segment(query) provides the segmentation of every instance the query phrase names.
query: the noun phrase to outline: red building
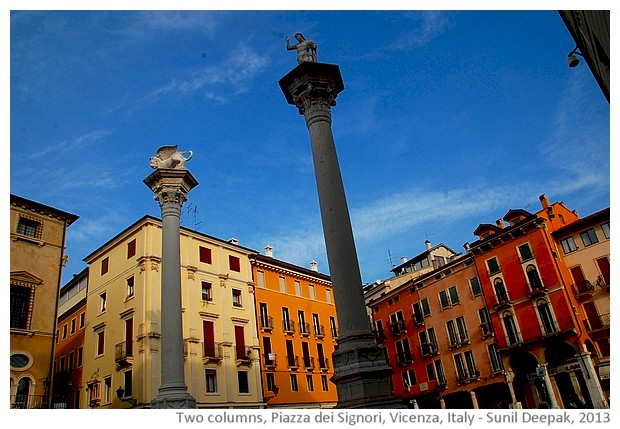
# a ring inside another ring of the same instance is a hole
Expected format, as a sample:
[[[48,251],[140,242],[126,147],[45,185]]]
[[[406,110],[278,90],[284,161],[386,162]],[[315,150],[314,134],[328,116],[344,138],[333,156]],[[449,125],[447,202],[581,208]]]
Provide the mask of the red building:
[[[480,239],[465,246],[474,259],[486,300],[514,406],[525,408],[587,406],[599,408],[600,386],[592,381],[590,375],[596,373],[585,344],[590,341],[582,312],[577,311],[577,301],[571,286],[572,282],[551,233],[555,230],[579,220],[577,214],[565,207],[563,203],[549,204],[546,195],[541,195],[542,210],[535,214],[522,210],[511,210],[495,224],[481,224],[474,232]]]

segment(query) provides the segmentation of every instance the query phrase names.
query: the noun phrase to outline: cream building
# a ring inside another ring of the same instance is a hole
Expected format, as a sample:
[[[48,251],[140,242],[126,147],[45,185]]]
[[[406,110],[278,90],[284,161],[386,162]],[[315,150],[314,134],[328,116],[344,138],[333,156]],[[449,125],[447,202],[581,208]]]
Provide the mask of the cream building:
[[[89,266],[89,284],[87,301],[83,380],[86,387],[82,407],[117,408],[135,407],[148,408],[152,400],[157,397],[160,384],[160,344],[161,334],[160,303],[162,225],[160,220],[146,215],[83,259]],[[256,252],[241,246],[233,239],[225,241],[194,231],[181,228],[181,270],[185,381],[190,395],[194,397],[198,408],[263,408],[258,340],[252,273],[248,255]]]

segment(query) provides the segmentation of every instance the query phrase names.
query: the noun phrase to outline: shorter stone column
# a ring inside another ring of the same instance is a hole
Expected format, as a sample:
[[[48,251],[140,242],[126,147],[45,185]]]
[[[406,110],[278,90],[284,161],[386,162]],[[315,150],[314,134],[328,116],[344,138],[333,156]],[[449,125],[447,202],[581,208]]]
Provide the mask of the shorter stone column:
[[[468,393],[469,393],[471,397],[472,405],[473,409],[479,409],[479,405],[477,399],[476,392],[473,390],[469,390]]]
[[[547,363],[543,364],[538,364],[537,373],[540,371],[541,376],[539,376],[542,380],[544,384],[549,402],[549,407],[553,409],[557,409],[559,407],[553,386],[547,370]]]

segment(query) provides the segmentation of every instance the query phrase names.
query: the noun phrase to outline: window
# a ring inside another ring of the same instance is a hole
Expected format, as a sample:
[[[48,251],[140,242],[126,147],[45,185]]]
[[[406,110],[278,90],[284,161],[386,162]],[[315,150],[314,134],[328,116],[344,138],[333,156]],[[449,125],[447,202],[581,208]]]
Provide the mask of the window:
[[[293,392],[298,392],[298,388],[297,375],[295,374],[290,374],[290,378],[291,390]]]
[[[76,367],[78,368],[82,367],[83,363],[83,347],[79,347],[77,350],[76,359]]]
[[[288,308],[284,307],[282,307],[283,328],[284,331],[293,332],[294,332],[294,324],[291,322]]]
[[[314,333],[317,338],[323,338],[324,336],[324,328],[320,323],[319,316],[317,313],[313,313],[313,323]]]
[[[439,358],[433,362],[435,367],[435,372],[437,379],[438,384],[441,385],[446,385],[447,383],[445,376],[445,375],[442,362]]]
[[[34,238],[41,238],[41,233],[40,229],[41,223],[34,220],[20,216],[17,226],[17,233],[23,235]]]
[[[440,305],[442,309],[445,309],[450,307],[450,303],[447,291],[443,290],[444,291],[440,291],[439,296],[440,301]]]
[[[528,243],[525,243],[521,245],[517,247],[517,248],[521,261],[525,261],[529,260],[533,258],[533,254],[530,247]]]
[[[246,349],[244,335],[244,326],[234,326],[235,340],[236,354],[236,358],[242,360],[247,359],[249,353]]]
[[[514,345],[520,343],[517,328],[517,326],[515,322],[514,317],[511,312],[505,312],[502,316],[502,320],[505,330],[506,336],[506,340],[508,345]]]
[[[415,302],[412,307],[413,307],[413,314],[414,322],[416,326],[419,326],[424,324],[424,318],[420,304],[420,302]]]
[[[305,314],[303,310],[298,310],[298,316],[299,330],[300,334],[310,334],[309,330],[309,326],[305,321]]]
[[[273,329],[273,324],[271,318],[269,317],[267,304],[265,303],[259,303],[260,323],[260,327],[264,329],[265,328]]]
[[[313,376],[311,374],[307,374],[306,377],[307,388],[308,392],[313,392],[314,390],[313,380]]]
[[[104,292],[100,294],[99,299],[100,306],[99,307],[99,313],[103,313],[106,311],[107,299],[107,292]]]
[[[322,389],[325,393],[326,392],[329,390],[328,379],[326,375],[321,375],[321,379]]]
[[[84,328],[85,324],[85,314],[83,311],[79,316],[79,329],[80,329]]]
[[[206,393],[217,393],[217,371],[213,369],[205,369],[205,389]]]
[[[256,272],[257,276],[257,284],[259,288],[265,288],[265,281],[264,272],[262,271],[258,271]]]
[[[126,298],[130,298],[134,296],[134,276],[132,276],[126,279]]]
[[[275,379],[275,375],[272,373],[267,373],[266,376],[266,381],[267,391],[271,392],[275,392],[276,388]]]
[[[504,284],[503,279],[498,277],[494,281],[494,288],[497,299],[499,303],[509,301],[509,299],[506,288]]]
[[[422,309],[422,313],[424,317],[427,317],[431,315],[430,306],[427,298],[423,298],[421,302]]]
[[[201,282],[201,299],[204,301],[211,301],[213,300],[212,295],[212,284],[209,282],[202,281],[204,282]]]
[[[109,257],[105,257],[101,262],[101,275],[103,275],[107,273],[109,269]]]
[[[105,377],[103,381],[103,402],[106,403],[110,403],[112,398],[111,397],[111,390],[112,392],[111,384],[112,382],[111,377]]]
[[[543,333],[547,335],[557,332],[557,327],[556,327],[550,306],[548,302],[544,300],[539,300],[537,303],[537,308],[540,318],[544,332]]]
[[[59,334],[59,330],[57,329],[56,328],[55,337],[55,344],[58,344],[60,336]]]
[[[441,256],[436,256],[435,258],[435,262],[436,268],[443,266],[446,262],[445,257]]]
[[[248,372],[246,371],[238,371],[238,390],[240,394],[248,394],[250,393],[249,389],[249,385]]]
[[[460,302],[460,300],[456,286],[450,286],[448,290],[450,298],[451,304],[454,305],[459,304]]]
[[[76,320],[74,317],[71,321],[70,335],[71,334],[72,336],[75,332],[76,330]]]
[[[280,276],[279,278],[279,282],[280,292],[283,293],[287,293],[286,282],[286,281],[285,277]]]
[[[212,256],[211,249],[200,246],[199,249],[199,261],[203,263],[212,264]]]
[[[482,294],[482,290],[480,282],[478,278],[476,277],[472,277],[474,278],[469,279],[470,286],[472,294],[474,297],[479,295]]]
[[[405,371],[402,373],[402,377],[404,388],[407,390],[411,387],[416,385],[417,383],[415,373],[413,369],[412,369]]]
[[[529,264],[526,268],[526,273],[529,283],[531,291],[538,291],[543,289],[543,285],[537,269],[533,264]]]
[[[461,382],[473,379],[475,379],[479,376],[479,372],[476,367],[472,351],[467,351],[465,352],[454,355],[454,361],[457,374],[457,379]]]
[[[395,355],[396,360],[399,365],[405,365],[413,361],[413,357],[411,351],[409,342],[407,338],[395,342],[396,350],[396,357]]]
[[[208,358],[212,358],[219,357],[216,349],[214,323],[213,321],[203,320],[203,356]]]
[[[485,307],[478,310],[479,316],[481,323],[480,325],[482,332],[483,337],[487,336],[492,334],[493,332],[492,324],[490,314],[487,308]]]
[[[326,301],[331,304],[332,303],[333,303],[332,293],[330,289],[326,289]]]
[[[497,346],[496,344],[489,344],[487,347],[491,363],[492,371],[494,373],[498,372],[503,370],[503,367]]]
[[[433,381],[436,379],[434,370],[433,363],[429,363],[425,366],[427,378],[428,381]]]
[[[335,318],[334,316],[330,316],[329,321],[330,319],[330,326],[333,338],[337,338],[338,336],[338,330],[336,325]]]
[[[490,275],[493,274],[500,272],[500,268],[496,257],[494,257],[486,261],[488,269]]]
[[[564,253],[567,254],[577,250],[578,248],[572,236],[566,238],[561,240],[560,242],[562,246]]]
[[[134,239],[127,243],[127,259],[131,258],[131,257],[135,256],[136,252],[136,239]]]
[[[234,307],[242,307],[242,301],[241,290],[236,289],[232,289],[232,302]]]
[[[315,289],[314,285],[309,285],[309,295],[311,300],[316,300],[316,296]]]
[[[239,272],[241,271],[240,264],[240,259],[237,257],[230,255],[229,256],[229,269],[232,271]]]
[[[601,224],[601,228],[606,239],[609,239],[610,237],[610,223],[608,222]]]
[[[123,396],[126,397],[132,397],[133,395],[132,382],[132,372],[133,371],[129,370],[124,373],[124,391]]]
[[[295,294],[298,296],[301,296],[302,294],[301,289],[301,285],[299,281],[295,280],[294,283],[295,290]]]
[[[62,338],[63,340],[66,339],[67,335],[68,328],[67,324],[64,324],[62,330]]]
[[[97,332],[96,356],[101,356],[104,354],[105,338],[105,332],[104,330]]]
[[[32,308],[33,304],[32,300],[33,296],[32,289],[29,287],[15,285],[11,284],[10,297],[10,328],[15,329],[29,329],[30,325]]]
[[[596,243],[599,241],[595,231],[594,228],[591,228],[581,233],[580,234],[581,238],[585,247]]]

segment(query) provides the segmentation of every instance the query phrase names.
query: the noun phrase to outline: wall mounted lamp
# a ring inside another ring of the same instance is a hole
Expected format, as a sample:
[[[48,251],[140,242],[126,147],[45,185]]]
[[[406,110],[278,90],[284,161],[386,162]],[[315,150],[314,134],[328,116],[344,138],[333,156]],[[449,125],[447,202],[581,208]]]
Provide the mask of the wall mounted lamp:
[[[123,397],[124,393],[124,390],[121,385],[116,391],[116,394],[118,399],[123,402],[129,402],[132,406],[136,406],[138,401],[136,399],[130,398],[125,398]]]
[[[582,57],[584,56],[579,52],[577,52],[578,48],[577,45],[568,55],[567,60],[568,66],[571,68],[576,67],[580,62],[580,60],[575,56],[578,55]]]

